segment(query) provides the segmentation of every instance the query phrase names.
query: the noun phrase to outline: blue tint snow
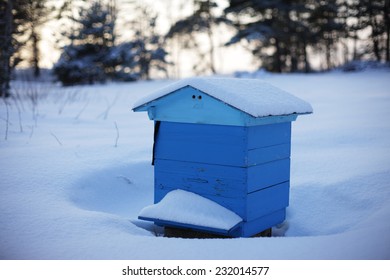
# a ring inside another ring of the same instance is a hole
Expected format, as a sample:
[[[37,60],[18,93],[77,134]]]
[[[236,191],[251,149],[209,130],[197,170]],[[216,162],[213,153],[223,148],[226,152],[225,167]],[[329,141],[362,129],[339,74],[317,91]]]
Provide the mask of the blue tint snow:
[[[153,169],[150,165],[153,139],[153,124],[145,114],[131,112],[131,105],[151,92],[168,85],[170,81],[139,82],[63,88],[50,84],[15,83],[18,93],[17,97],[0,103],[0,259],[266,259],[390,259],[390,86],[390,72],[373,70],[359,73],[294,74],[284,75],[265,74],[257,77],[313,104],[314,114],[300,117],[293,123],[290,202],[286,222],[273,229],[273,238],[203,239],[161,238],[161,230],[151,223],[138,220],[137,216],[141,209],[153,203]]]
[[[163,199],[158,203],[147,206],[140,211],[139,216],[155,220],[161,220],[185,224],[189,224],[204,227],[220,229],[228,231],[242,221],[242,218],[235,213],[213,201],[191,192],[186,191],[179,189],[168,192]]]

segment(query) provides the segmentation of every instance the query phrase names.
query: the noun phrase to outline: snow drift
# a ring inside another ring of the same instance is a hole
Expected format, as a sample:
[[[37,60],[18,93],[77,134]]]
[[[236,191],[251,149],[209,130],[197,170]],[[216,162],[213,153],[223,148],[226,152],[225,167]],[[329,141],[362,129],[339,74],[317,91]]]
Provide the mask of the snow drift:
[[[131,104],[172,81],[137,82],[65,88],[43,83],[28,84],[19,82],[13,85],[19,90],[15,98],[0,102],[0,259],[390,259],[390,157],[390,112],[389,71],[372,71],[356,73],[295,74],[281,75],[266,74],[258,77],[311,103],[317,113],[292,124],[291,190],[286,222],[273,230],[275,236],[271,238],[200,239],[162,238],[159,229],[151,223],[138,220],[137,216],[141,209],[153,203],[153,169],[151,165],[153,125],[144,115],[131,112]]]

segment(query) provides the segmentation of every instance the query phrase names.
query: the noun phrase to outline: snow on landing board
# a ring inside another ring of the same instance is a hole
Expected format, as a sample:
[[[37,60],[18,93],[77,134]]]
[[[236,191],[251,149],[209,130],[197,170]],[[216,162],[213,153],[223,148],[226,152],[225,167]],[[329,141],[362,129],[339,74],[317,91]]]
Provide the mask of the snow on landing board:
[[[296,114],[307,114],[313,111],[311,105],[303,100],[267,83],[254,79],[218,78],[187,78],[179,81],[162,88],[139,100],[133,105],[133,110],[152,101],[160,98],[186,86],[190,86],[197,89],[254,117],[259,117],[283,115]]]
[[[191,192],[180,190],[175,190],[168,193],[159,203],[143,208],[139,214],[139,218],[145,218],[155,220],[161,220],[185,224],[195,225],[201,227],[206,227],[229,230],[242,221],[242,219],[238,215],[215,202]]]

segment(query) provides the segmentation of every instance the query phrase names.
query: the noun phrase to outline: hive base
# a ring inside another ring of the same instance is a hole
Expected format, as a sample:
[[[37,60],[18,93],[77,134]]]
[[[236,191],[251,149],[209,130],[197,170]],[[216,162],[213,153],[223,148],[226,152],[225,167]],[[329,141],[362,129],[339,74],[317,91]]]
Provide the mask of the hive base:
[[[233,237],[215,234],[204,232],[197,231],[189,229],[176,228],[172,227],[165,227],[164,230],[164,237],[173,238],[196,238],[200,239],[217,238],[233,238]],[[272,237],[272,228],[270,228],[252,236],[253,237]]]

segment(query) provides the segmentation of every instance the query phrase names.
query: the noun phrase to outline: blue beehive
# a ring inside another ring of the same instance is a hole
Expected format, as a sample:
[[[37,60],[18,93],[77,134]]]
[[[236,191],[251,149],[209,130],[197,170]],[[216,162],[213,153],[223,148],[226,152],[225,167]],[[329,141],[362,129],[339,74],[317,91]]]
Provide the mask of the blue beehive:
[[[176,219],[175,212],[165,216],[154,215],[147,211],[142,212],[139,218],[153,221],[160,225],[202,231],[230,236],[253,236],[285,220],[285,210],[289,203],[291,132],[291,123],[298,115],[312,113],[312,107],[306,102],[290,94],[261,81],[253,79],[192,78],[180,81],[162,89],[137,102],[133,108],[134,112],[147,111],[150,119],[155,121],[155,140],[153,154],[155,170],[155,206],[162,202],[167,194],[179,189],[193,193],[212,201],[238,215],[240,219],[226,227],[205,225],[198,221]],[[189,209],[171,208],[179,215]],[[173,198],[163,204],[178,203]],[[188,203],[184,202],[181,207],[185,208]],[[200,218],[208,221],[207,217]],[[158,212],[162,214],[161,207]]]

